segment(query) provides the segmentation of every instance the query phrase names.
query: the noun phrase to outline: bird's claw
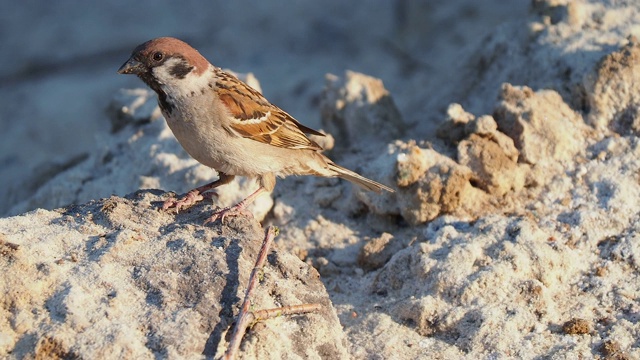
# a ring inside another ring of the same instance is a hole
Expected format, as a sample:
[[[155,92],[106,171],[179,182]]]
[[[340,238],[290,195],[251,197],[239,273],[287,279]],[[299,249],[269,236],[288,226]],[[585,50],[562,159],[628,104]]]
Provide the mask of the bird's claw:
[[[165,211],[170,208],[175,208],[177,213],[182,209],[188,208],[195,204],[204,199],[204,197],[199,191],[193,190],[188,192],[185,196],[179,199],[172,198],[167,200],[163,203],[162,210]]]
[[[244,204],[239,204],[234,206],[225,208],[217,211],[210,217],[206,220],[205,220],[204,224],[212,223],[218,220],[220,220],[223,224],[226,217],[233,217],[242,215],[253,218],[253,214],[245,208]]]

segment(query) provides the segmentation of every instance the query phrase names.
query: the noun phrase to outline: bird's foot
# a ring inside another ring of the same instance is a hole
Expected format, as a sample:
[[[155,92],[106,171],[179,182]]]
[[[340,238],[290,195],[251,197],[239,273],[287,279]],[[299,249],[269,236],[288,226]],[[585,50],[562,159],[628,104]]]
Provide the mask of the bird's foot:
[[[239,203],[239,204],[216,211],[213,215],[204,222],[204,224],[212,223],[218,220],[220,220],[223,224],[226,217],[231,217],[243,215],[248,217],[253,218],[253,214],[248,210],[246,208],[247,204],[243,202]]]
[[[183,209],[186,209],[207,198],[218,195],[213,192],[208,192],[203,194],[196,189],[193,190],[189,191],[186,195],[179,199],[173,198],[166,200],[163,204],[162,209],[165,211],[170,208],[176,208],[176,213]]]

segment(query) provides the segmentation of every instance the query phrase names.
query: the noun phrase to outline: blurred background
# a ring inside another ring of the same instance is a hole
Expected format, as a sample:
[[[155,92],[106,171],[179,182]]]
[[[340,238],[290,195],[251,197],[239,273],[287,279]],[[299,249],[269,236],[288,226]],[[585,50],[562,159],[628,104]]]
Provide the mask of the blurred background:
[[[460,50],[471,44],[480,44],[483,36],[505,21],[521,19],[526,16],[530,1],[475,0],[373,0],[365,3],[336,0],[297,2],[265,1],[168,1],[53,2],[41,1],[4,2],[0,16],[0,137],[0,203],[0,216],[4,216],[13,203],[27,196],[62,168],[98,146],[100,135],[111,131],[106,109],[117,89],[144,87],[136,77],[118,75],[116,71],[137,44],[158,36],[174,36],[189,42],[215,65],[242,73],[251,72],[257,77],[267,98],[307,125],[320,128],[318,104],[326,72],[341,76],[349,69],[380,78],[391,93],[407,124],[419,130],[411,135],[428,137],[433,125],[449,103],[464,99],[447,99],[436,103],[430,100],[450,74],[459,71]]]

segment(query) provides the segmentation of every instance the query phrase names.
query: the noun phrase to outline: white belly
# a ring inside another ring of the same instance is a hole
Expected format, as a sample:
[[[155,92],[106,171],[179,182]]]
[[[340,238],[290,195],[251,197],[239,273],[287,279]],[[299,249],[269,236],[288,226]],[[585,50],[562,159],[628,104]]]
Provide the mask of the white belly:
[[[199,162],[216,170],[230,175],[247,176],[251,177],[269,173],[280,175],[284,167],[291,163],[291,158],[287,159],[288,152],[293,151],[279,148],[253,140],[240,137],[229,133],[223,129],[219,122],[213,120],[203,121],[204,116],[195,121],[185,119],[194,119],[191,117],[166,117],[169,126],[179,142],[189,155]]]

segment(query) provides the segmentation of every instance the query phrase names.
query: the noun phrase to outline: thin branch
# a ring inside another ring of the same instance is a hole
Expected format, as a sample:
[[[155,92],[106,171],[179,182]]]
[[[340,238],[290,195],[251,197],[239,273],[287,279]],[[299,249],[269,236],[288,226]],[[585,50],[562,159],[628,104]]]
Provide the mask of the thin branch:
[[[323,305],[319,304],[306,304],[287,306],[276,308],[253,311],[249,311],[251,304],[251,298],[255,289],[259,275],[266,259],[270,247],[274,239],[278,234],[279,230],[275,226],[270,226],[267,231],[255,264],[250,276],[248,285],[244,300],[238,315],[238,319],[227,350],[223,356],[224,360],[233,360],[235,357],[247,328],[255,322],[284,315],[302,314],[312,312],[319,311]]]
[[[258,274],[265,261],[270,247],[275,237],[279,232],[277,228],[273,226],[269,226],[262,244],[257,260],[249,278],[249,282],[243,303],[241,307],[237,322],[227,350],[223,356],[223,359],[228,360],[235,359],[235,355],[240,346],[241,341],[245,333],[247,328],[255,319],[254,315],[249,310],[251,303],[251,298],[257,283]]]
[[[254,311],[251,313],[255,321],[259,321],[286,315],[302,314],[307,313],[319,311],[323,305],[316,303],[311,304],[306,304],[286,306],[278,308],[267,309]]]

